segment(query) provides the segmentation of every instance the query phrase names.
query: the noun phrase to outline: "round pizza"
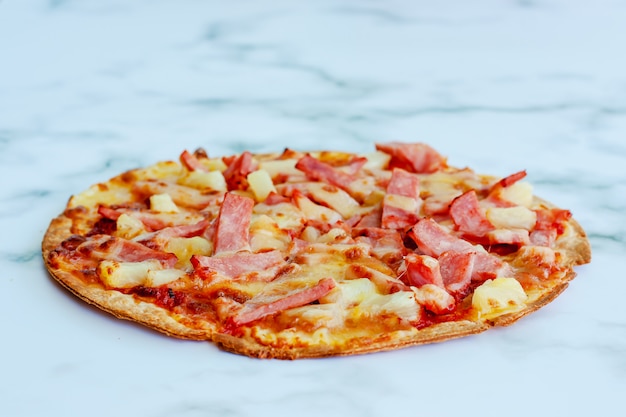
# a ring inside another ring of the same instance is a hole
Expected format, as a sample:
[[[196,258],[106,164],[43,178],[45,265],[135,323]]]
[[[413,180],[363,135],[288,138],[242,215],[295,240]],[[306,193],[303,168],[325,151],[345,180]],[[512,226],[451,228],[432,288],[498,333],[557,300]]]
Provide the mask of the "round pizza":
[[[52,276],[78,297],[118,317],[133,320],[175,337],[211,341],[225,350],[254,357],[289,359],[358,354],[396,349],[475,334],[499,325],[508,325],[554,300],[575,276],[574,267],[591,261],[589,240],[570,212],[535,196],[523,170],[501,178],[476,173],[471,169],[448,166],[447,159],[426,143],[378,143],[370,153],[286,150],[271,154],[244,153],[211,158],[204,150],[184,151],[177,159],[126,172],[72,196],[63,212],[52,221],[43,239],[43,259]]]

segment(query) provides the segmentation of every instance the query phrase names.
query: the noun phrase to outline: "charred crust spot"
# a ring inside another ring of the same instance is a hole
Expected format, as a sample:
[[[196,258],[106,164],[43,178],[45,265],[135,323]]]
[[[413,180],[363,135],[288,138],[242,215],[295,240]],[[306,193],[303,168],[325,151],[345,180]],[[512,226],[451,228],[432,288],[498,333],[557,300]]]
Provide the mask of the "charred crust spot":
[[[76,219],[82,217],[89,212],[88,211],[84,206],[76,206],[78,207],[69,208],[64,211],[64,215],[69,218],[72,219]]]
[[[119,177],[122,182],[127,183],[133,183],[136,179],[135,173],[132,171],[128,171],[124,173]]]
[[[77,235],[73,235],[63,241],[60,245],[61,248],[67,251],[75,251],[80,244],[84,243],[87,239],[83,236]]]
[[[357,247],[352,247],[344,252],[347,259],[350,260],[355,260],[360,258],[364,256],[363,250],[361,248]]]
[[[249,300],[250,298],[248,295],[235,289],[231,288],[225,288],[221,288],[214,293],[215,297],[224,297],[229,298],[241,304],[242,304]]]
[[[96,222],[91,230],[85,236],[90,236],[102,234],[110,235],[117,230],[117,222],[114,220],[106,218],[101,218]]]
[[[199,159],[208,159],[208,154],[204,148],[200,147],[194,151],[194,156]]]

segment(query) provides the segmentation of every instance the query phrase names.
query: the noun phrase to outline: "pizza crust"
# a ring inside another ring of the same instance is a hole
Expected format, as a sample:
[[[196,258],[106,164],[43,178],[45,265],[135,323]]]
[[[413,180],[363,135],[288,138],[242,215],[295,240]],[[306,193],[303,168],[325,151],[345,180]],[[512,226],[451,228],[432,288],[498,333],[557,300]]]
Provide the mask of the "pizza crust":
[[[303,347],[297,346],[275,347],[264,345],[251,338],[242,338],[219,332],[216,324],[208,322],[202,324],[194,323],[185,326],[185,318],[176,316],[171,312],[148,302],[141,301],[132,296],[96,285],[89,285],[61,267],[57,267],[50,262],[49,255],[59,244],[72,235],[72,220],[63,214],[52,220],[46,232],[42,244],[42,253],[45,265],[53,278],[79,298],[119,318],[136,322],[173,337],[188,339],[214,341],[222,350],[259,358],[297,359],[362,354],[393,350],[410,346],[439,342],[481,333],[494,326],[508,326],[525,316],[548,304],[566,289],[568,282],[577,276],[572,267],[590,262],[591,258],[591,246],[583,229],[573,218],[568,221],[568,233],[557,240],[557,249],[561,255],[561,264],[565,269],[565,273],[550,278],[549,284],[535,290],[529,295],[531,300],[521,311],[503,315],[491,320],[465,320],[435,324],[409,334],[390,335],[374,340],[370,338],[351,340],[348,346],[340,344],[325,344]],[[537,197],[536,201],[548,207],[556,207],[550,203]]]

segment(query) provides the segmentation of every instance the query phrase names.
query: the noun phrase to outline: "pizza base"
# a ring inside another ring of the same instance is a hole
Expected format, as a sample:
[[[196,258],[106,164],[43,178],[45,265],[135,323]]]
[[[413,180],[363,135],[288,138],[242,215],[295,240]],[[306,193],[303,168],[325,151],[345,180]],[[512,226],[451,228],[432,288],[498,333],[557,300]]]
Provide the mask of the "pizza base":
[[[150,303],[138,300],[133,296],[98,286],[86,284],[71,273],[49,263],[49,253],[71,235],[72,220],[63,214],[51,221],[42,243],[42,253],[45,265],[52,277],[71,292],[81,299],[119,318],[136,322],[172,337],[187,339],[212,341],[225,351],[261,358],[291,359],[354,355],[393,350],[410,346],[434,343],[481,333],[495,326],[508,326],[551,302],[568,287],[568,282],[577,275],[571,267],[591,262],[591,247],[583,228],[573,219],[568,220],[570,233],[566,236],[561,236],[557,242],[557,249],[563,254],[560,264],[566,268],[564,273],[550,278],[545,286],[528,293],[529,301],[523,309],[512,313],[499,316],[492,320],[467,320],[439,323],[409,334],[387,335],[376,340],[360,339],[350,341],[348,348],[341,344],[310,347],[272,347],[257,342],[253,339],[236,337],[218,332],[216,326],[210,323],[203,323],[204,328],[198,329],[197,322],[192,326],[186,326],[183,320],[167,310]],[[549,207],[556,207],[547,201],[535,197],[536,201]]]

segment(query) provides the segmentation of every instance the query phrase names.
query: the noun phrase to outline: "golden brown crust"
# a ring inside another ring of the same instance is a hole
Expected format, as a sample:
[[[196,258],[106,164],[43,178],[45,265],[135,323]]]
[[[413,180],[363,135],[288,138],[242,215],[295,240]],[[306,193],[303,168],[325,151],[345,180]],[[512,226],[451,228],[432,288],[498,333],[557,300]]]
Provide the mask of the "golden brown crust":
[[[436,343],[481,333],[491,327],[489,323],[465,320],[453,322],[446,322],[430,326],[408,336],[402,335],[390,335],[380,340],[373,340],[369,338],[353,340],[347,348],[343,344],[331,345],[320,345],[312,347],[292,347],[284,349],[263,345],[250,340],[223,334],[216,334],[214,340],[222,349],[231,352],[264,359],[287,359],[291,360],[307,358],[317,358],[333,356],[344,356],[365,354],[388,351],[419,345]]]
[[[435,324],[413,332],[392,334],[377,338],[352,339],[348,344],[334,343],[303,347],[299,346],[271,347],[260,343],[252,338],[242,338],[219,332],[216,324],[208,322],[201,325],[186,326],[182,320],[171,312],[152,303],[139,300],[133,296],[95,284],[87,284],[61,265],[57,265],[50,261],[50,253],[72,234],[72,220],[63,214],[52,220],[46,232],[42,244],[42,254],[46,267],[54,279],[78,297],[87,302],[96,306],[118,318],[134,321],[171,336],[182,338],[213,341],[224,350],[253,357],[264,358],[292,359],[361,354],[392,350],[415,345],[439,342],[480,333],[494,326],[507,326],[553,301],[576,275],[571,267],[591,262],[591,246],[583,229],[573,218],[568,221],[567,232],[558,239],[556,248],[560,254],[560,262],[563,272],[558,272],[542,283],[541,287],[527,289],[529,301],[523,309],[491,320],[461,320]],[[550,203],[539,198],[535,200],[548,207],[555,207]]]

